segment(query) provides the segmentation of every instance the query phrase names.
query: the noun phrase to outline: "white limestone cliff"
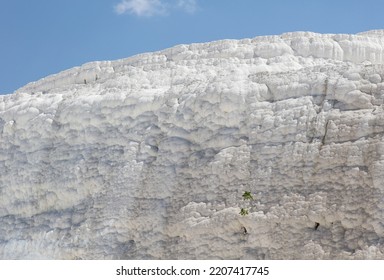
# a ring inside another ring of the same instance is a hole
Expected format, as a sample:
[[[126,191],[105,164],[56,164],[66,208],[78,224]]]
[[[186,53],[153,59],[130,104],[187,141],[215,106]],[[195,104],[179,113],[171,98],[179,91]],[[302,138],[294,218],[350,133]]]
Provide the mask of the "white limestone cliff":
[[[0,97],[0,259],[339,259],[384,259],[384,253],[384,61],[384,31],[377,30],[354,35],[301,32],[239,40],[226,40],[202,44],[182,45],[161,51],[110,62],[95,62],[71,69],[27,85],[10,95]],[[254,201],[243,201],[242,194],[251,191]],[[249,209],[249,215],[239,215],[241,207]]]

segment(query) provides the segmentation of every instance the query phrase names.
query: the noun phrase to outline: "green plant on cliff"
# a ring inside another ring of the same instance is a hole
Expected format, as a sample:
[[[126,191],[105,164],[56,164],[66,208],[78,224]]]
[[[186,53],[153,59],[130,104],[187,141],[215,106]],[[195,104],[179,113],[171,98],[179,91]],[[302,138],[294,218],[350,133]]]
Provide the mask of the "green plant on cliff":
[[[239,214],[243,216],[245,216],[249,214],[248,209],[242,208],[241,209]]]
[[[247,191],[246,190],[242,196],[244,200],[253,200],[253,196],[252,196],[251,192]]]
[[[251,192],[249,191],[245,191],[242,196],[244,200],[254,200],[254,199]],[[243,216],[245,216],[249,214],[249,210],[246,208],[241,208],[240,212],[239,214]]]

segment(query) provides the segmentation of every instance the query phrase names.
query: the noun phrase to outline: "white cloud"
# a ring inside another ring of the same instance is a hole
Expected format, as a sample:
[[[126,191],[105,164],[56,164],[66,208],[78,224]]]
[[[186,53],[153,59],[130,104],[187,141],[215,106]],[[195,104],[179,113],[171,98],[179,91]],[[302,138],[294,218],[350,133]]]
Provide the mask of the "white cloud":
[[[115,12],[118,14],[126,14],[124,13],[134,14],[138,16],[145,16],[149,17],[151,16],[165,14],[166,12],[166,8],[164,4],[159,0],[122,0],[120,3],[115,6]]]
[[[197,8],[197,4],[196,0],[120,0],[120,3],[115,6],[115,12],[120,15],[123,14],[133,14],[140,17],[149,17],[157,15],[167,15],[170,10],[182,10],[191,14],[195,12]]]

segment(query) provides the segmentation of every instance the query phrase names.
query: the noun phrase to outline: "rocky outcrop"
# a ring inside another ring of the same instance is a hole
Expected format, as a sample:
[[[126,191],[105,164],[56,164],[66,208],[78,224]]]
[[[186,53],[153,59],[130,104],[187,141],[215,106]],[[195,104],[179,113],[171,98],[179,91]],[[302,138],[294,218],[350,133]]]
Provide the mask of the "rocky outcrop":
[[[74,259],[350,259],[384,259],[384,110],[384,31],[372,31],[355,35],[318,34],[302,32],[240,40],[228,40],[202,44],[182,45],[161,51],[112,62],[95,62],[71,69],[27,85],[11,95],[0,96],[0,259]],[[243,200],[242,195],[246,191],[252,192],[253,200]],[[239,214],[241,207],[250,211],[245,217]]]

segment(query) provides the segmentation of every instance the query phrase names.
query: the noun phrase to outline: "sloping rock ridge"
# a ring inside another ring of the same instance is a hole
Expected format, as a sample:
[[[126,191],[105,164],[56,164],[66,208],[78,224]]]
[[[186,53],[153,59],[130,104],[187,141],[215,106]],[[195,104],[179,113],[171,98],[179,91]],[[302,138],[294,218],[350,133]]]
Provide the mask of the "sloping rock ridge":
[[[182,45],[161,51],[110,62],[95,62],[71,69],[27,85],[14,93],[0,98],[0,259],[384,259],[384,31],[377,30],[354,35],[301,32],[239,40],[227,40],[201,44]],[[250,192],[254,200],[243,200],[243,192]],[[239,215],[241,208],[248,210],[248,215]]]

